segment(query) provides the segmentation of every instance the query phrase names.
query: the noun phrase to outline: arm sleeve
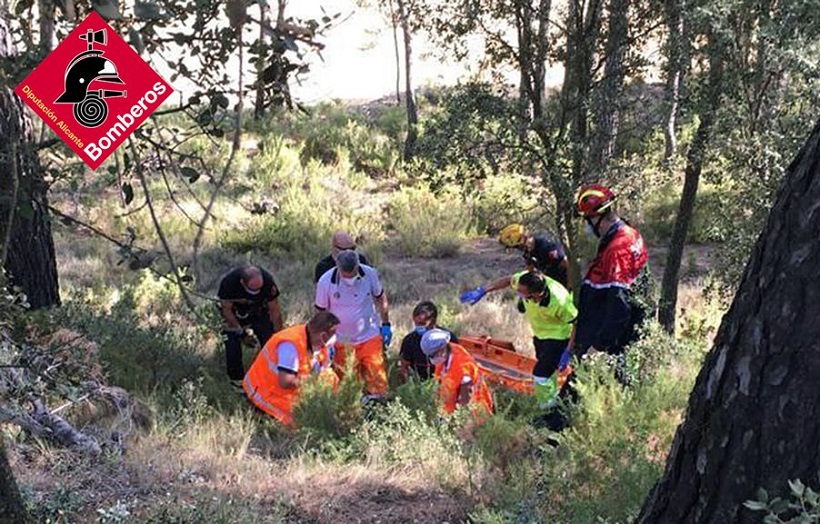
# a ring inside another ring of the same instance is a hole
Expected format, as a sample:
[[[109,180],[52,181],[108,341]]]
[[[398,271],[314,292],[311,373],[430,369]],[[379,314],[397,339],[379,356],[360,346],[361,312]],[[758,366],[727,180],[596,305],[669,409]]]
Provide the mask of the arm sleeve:
[[[563,292],[559,293],[553,293],[551,298],[556,300],[558,318],[567,323],[574,322],[578,314],[578,311],[574,303],[572,294],[568,292]]]
[[[376,270],[371,268],[369,275],[371,282],[371,293],[374,298],[381,297],[384,292],[383,288]]]
[[[270,292],[267,298],[269,302],[270,301],[275,300],[280,296],[280,292],[278,287],[275,281],[271,277],[271,287]]]
[[[315,307],[320,309],[325,310],[329,309],[329,293],[330,283],[328,278],[324,280],[320,279],[316,286],[315,303]]]
[[[290,373],[297,374],[299,367],[299,362],[298,351],[295,345],[291,342],[287,341],[283,341],[276,347],[277,355],[277,366],[280,371],[285,371]]]
[[[520,279],[527,271],[522,271],[517,273],[513,274],[510,280],[510,286],[513,290],[517,290],[519,281]]]
[[[403,336],[400,348],[399,355],[406,360],[409,360],[408,356],[409,352],[410,340],[410,334]]]

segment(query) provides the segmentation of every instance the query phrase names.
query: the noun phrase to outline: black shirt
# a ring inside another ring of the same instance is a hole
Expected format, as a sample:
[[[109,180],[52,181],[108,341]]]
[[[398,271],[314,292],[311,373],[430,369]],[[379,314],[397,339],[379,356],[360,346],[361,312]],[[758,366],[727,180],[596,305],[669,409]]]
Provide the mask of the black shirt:
[[[242,268],[236,268],[227,273],[221,280],[218,292],[218,298],[233,301],[233,311],[240,319],[267,313],[268,303],[278,298],[279,290],[271,274],[264,269],[260,268],[263,279],[263,286],[258,294],[254,295],[248,293],[241,282],[241,276]]]
[[[420,343],[423,335],[413,330],[403,338],[400,350],[400,358],[406,361],[410,362],[411,367],[422,381],[433,377],[434,367],[421,349]],[[449,332],[451,336],[451,342],[458,343],[458,338],[453,332],[438,325],[437,329],[442,329]]]
[[[329,255],[324,258],[320,260],[317,264],[315,268],[314,283],[317,283],[323,274],[332,269],[336,267],[336,262],[331,255]],[[358,253],[359,259],[359,263],[363,265],[371,265],[366,258],[362,253]]]
[[[537,270],[562,284],[567,287],[567,274],[562,262],[567,258],[560,243],[556,241],[546,234],[534,235],[534,246],[532,251],[524,251],[524,257],[526,262],[534,266]]]

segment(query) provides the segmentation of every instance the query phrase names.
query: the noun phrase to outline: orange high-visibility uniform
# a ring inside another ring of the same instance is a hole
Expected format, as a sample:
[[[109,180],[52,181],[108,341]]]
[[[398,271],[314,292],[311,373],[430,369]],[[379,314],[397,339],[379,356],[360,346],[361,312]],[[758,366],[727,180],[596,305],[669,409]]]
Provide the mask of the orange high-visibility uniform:
[[[354,369],[364,383],[368,393],[375,395],[385,395],[388,390],[388,382],[386,370],[386,364],[383,351],[383,342],[380,334],[359,344],[336,344],[336,351],[334,360],[339,378],[343,378],[346,362],[347,354],[352,351],[355,357]]]
[[[290,342],[296,346],[298,353],[298,368],[297,376],[299,380],[317,373],[322,380],[335,387],[337,378],[329,368],[330,358],[326,346],[314,354],[309,345],[306,324],[300,324],[275,333],[263,347],[246,374],[243,383],[244,391],[252,403],[260,409],[286,425],[293,424],[292,409],[298,399],[298,388],[289,389],[280,386],[279,377],[277,347],[282,342]]]
[[[460,386],[465,383],[465,379],[468,378],[471,389],[470,407],[474,412],[483,410],[491,414],[495,408],[490,390],[484,380],[477,363],[470,353],[463,347],[450,341],[451,356],[443,363],[436,366],[435,375],[440,384],[439,394],[443,409],[450,414],[456,410]]]

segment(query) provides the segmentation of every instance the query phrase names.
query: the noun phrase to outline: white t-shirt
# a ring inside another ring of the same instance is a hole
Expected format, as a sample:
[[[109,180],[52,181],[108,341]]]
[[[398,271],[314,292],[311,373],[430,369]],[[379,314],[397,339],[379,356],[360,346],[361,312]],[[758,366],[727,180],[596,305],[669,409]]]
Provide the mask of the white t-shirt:
[[[295,345],[289,341],[282,341],[276,346],[277,358],[277,367],[297,374],[299,370],[299,360],[298,351]]]
[[[277,360],[277,367],[294,373],[298,373],[300,368],[299,352],[295,344],[289,341],[282,341],[276,346]],[[319,359],[320,351],[313,351],[311,361],[311,373],[316,374],[322,371],[328,367],[329,363],[322,364]]]
[[[339,343],[358,344],[366,341],[380,334],[380,318],[377,314],[373,299],[381,296],[384,292],[376,270],[368,265],[359,265],[359,273],[352,283],[345,282],[337,268],[332,269],[323,274],[318,281],[316,289],[315,304],[317,308],[329,311],[339,318],[340,324],[336,332]]]

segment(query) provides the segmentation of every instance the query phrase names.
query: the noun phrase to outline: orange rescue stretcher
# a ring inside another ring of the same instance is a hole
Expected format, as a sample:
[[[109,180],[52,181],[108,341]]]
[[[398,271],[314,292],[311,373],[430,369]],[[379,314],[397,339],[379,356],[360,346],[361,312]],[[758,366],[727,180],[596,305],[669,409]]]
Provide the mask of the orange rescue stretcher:
[[[532,372],[537,359],[516,352],[514,345],[510,342],[493,339],[489,336],[473,336],[465,335],[458,338],[459,344],[469,351],[476,360],[483,375],[487,381],[520,392],[532,394],[534,390]]]

